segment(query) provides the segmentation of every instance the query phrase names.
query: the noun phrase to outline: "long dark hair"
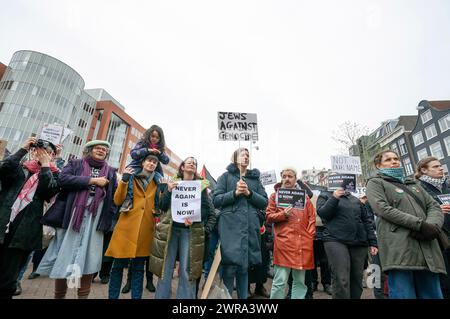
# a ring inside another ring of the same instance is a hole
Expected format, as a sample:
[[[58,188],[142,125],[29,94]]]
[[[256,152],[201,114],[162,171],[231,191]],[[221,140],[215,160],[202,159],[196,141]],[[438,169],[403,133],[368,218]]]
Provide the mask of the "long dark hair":
[[[152,125],[148,130],[147,129],[140,140],[141,143],[147,146],[150,146],[150,137],[152,132],[155,131],[159,134],[160,139],[158,143],[158,149],[162,152],[164,152],[166,147],[164,135],[162,128],[157,125]]]
[[[197,173],[198,163],[196,159],[194,157],[190,156],[191,157],[188,157],[181,162],[178,168],[177,177],[183,179],[183,174],[182,167],[184,167],[185,163],[188,159],[192,159],[195,161],[196,167],[196,171],[194,174],[194,180],[202,179],[200,175]]]

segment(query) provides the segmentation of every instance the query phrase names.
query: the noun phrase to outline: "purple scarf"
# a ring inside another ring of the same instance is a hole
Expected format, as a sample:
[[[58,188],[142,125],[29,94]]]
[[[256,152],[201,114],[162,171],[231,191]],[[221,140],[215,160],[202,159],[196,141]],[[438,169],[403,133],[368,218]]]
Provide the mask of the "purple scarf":
[[[96,185],[94,198],[89,206],[87,206],[87,203],[90,192],[89,188],[85,190],[78,191],[75,197],[73,210],[74,214],[73,230],[79,233],[83,219],[85,209],[87,208],[95,219],[100,202],[106,197],[106,192],[104,188],[97,186]],[[98,168],[100,169],[99,177],[107,177],[109,172],[109,167],[105,160],[101,161],[96,160],[90,157],[86,157],[88,158],[83,159],[83,168],[81,176],[91,176],[91,167]]]

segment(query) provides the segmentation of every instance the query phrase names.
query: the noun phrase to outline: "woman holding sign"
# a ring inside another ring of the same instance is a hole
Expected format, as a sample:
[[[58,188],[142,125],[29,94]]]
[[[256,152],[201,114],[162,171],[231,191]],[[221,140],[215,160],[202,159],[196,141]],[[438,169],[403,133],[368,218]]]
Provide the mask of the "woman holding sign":
[[[176,299],[195,299],[196,280],[201,277],[204,253],[205,235],[208,236],[214,227],[216,218],[211,200],[207,192],[208,182],[197,175],[197,162],[195,158],[189,157],[180,164],[178,172],[172,181],[168,181],[167,187],[161,197],[160,206],[162,213],[161,220],[158,224],[152,245],[149,268],[151,272],[159,277],[155,295],[155,299],[170,299],[172,279],[176,259],[178,254],[180,263],[180,279],[179,277]]]
[[[373,223],[367,212],[365,207],[360,200],[344,189],[345,179],[340,187],[332,187],[333,182],[329,179],[329,187],[328,191],[323,191],[318,198],[317,203],[317,212],[324,224],[325,228],[323,234],[324,247],[332,270],[332,295],[333,299],[360,299],[363,289],[362,284],[364,265],[368,252],[369,246],[371,255],[376,255],[377,251],[377,241],[375,236]]]
[[[158,208],[159,196],[158,198],[160,181],[162,177],[156,170],[159,160],[154,154],[148,154],[142,162],[142,168],[136,174],[134,169],[130,167],[126,168],[114,196],[114,202],[117,206],[121,206],[120,211],[120,216],[116,225],[108,248],[104,256],[114,257],[109,284],[109,299],[118,299],[122,282],[123,270],[130,262],[131,272],[131,299],[141,299],[143,288],[144,266],[146,258],[150,255],[151,246],[155,229],[154,215]],[[132,205],[123,205],[125,201],[129,187],[129,183],[133,183]]]
[[[248,270],[249,266],[261,264],[260,224],[257,211],[266,209],[268,200],[265,190],[259,179],[261,173],[256,169],[248,169],[250,161],[248,149],[238,148],[233,154],[231,159],[232,163],[227,167],[227,171],[219,177],[213,196],[214,206],[220,210],[218,225],[221,247],[223,281],[231,296],[233,290],[235,277],[238,296],[239,299],[247,299],[248,291]]]
[[[443,168],[439,160],[434,157],[426,157],[418,162],[415,177],[420,180],[421,185],[439,204],[444,215],[444,223],[442,228],[447,235],[448,236],[450,232],[450,184],[447,177],[444,174]],[[441,274],[440,275],[441,288],[445,299],[450,299],[450,252],[448,249],[442,251],[446,268],[447,275]]]
[[[308,196],[306,196],[306,190],[302,190],[302,194],[298,200],[292,191],[301,191],[300,187],[296,182],[297,171],[293,168],[286,168],[281,173],[282,180],[281,184],[275,185],[275,192],[270,196],[269,203],[266,212],[266,219],[267,223],[274,223],[275,234],[274,249],[273,253],[274,257],[274,276],[270,299],[284,299],[286,285],[291,271],[293,275],[293,282],[291,295],[291,299],[304,299],[307,292],[307,287],[305,284],[305,274],[307,269],[314,269],[313,252],[313,245],[316,228],[316,220],[314,207]]]

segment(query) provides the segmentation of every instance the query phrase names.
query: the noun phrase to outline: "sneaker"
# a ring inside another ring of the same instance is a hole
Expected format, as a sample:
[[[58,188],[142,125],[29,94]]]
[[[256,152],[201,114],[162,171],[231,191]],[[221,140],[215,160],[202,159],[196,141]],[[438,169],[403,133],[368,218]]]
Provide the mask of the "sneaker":
[[[13,295],[13,296],[17,296],[23,293],[22,292],[21,284],[19,281],[17,284],[16,290]]]
[[[109,276],[104,276],[106,277],[101,278],[101,284],[108,284],[109,282]]]
[[[28,277],[28,279],[32,280],[33,279],[34,279],[40,276],[41,275],[35,272],[31,272]]]
[[[124,294],[129,293],[131,288],[131,282],[129,281],[128,280],[126,284],[123,288],[121,292]]]
[[[147,281],[146,288],[149,292],[154,292],[156,291],[155,286],[154,286],[152,281]]]

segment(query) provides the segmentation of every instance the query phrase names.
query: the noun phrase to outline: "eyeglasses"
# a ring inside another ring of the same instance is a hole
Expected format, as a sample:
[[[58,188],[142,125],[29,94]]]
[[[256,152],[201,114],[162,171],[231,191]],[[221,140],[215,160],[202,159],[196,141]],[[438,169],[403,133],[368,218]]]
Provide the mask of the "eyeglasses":
[[[92,149],[96,150],[100,150],[106,152],[108,152],[109,149],[105,147],[100,146],[96,146]]]

